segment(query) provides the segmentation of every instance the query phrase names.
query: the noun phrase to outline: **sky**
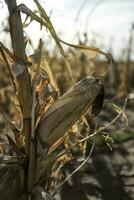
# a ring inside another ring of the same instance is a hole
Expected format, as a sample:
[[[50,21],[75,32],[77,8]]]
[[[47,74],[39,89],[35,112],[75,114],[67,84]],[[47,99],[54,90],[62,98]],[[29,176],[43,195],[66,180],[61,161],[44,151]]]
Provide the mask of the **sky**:
[[[128,44],[128,40],[132,23],[134,23],[134,0],[40,0],[40,2],[46,11],[50,18],[57,32],[61,39],[68,42],[76,43],[78,42],[78,38],[83,39],[83,33],[87,32],[88,40],[88,45],[93,44],[98,47],[103,47],[105,51],[112,49],[113,53],[118,56],[121,54],[121,49],[125,48]],[[40,37],[45,38],[45,32],[41,31],[39,26],[35,23],[32,23],[26,31],[29,36],[31,37],[34,42],[35,48],[37,44]],[[0,24],[2,23],[7,15],[7,9],[5,3],[4,5],[4,0],[0,4]],[[27,5],[32,10],[36,8],[32,0],[17,0],[18,4],[23,3]],[[3,35],[1,32],[0,36],[0,40],[3,40]],[[95,42],[93,42],[95,37]]]

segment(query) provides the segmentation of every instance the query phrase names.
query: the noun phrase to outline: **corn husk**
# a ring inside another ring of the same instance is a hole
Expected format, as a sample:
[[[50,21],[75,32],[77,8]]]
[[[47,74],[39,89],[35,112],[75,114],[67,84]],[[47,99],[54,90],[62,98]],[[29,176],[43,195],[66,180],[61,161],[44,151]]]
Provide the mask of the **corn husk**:
[[[95,78],[90,76],[79,82],[75,85],[66,93],[55,102],[53,104],[47,111],[42,118],[37,126],[36,135],[41,143],[42,143],[44,147],[46,146],[50,146],[52,145],[65,135],[65,134],[87,111],[92,105],[100,91],[102,87],[102,85],[99,80]]]

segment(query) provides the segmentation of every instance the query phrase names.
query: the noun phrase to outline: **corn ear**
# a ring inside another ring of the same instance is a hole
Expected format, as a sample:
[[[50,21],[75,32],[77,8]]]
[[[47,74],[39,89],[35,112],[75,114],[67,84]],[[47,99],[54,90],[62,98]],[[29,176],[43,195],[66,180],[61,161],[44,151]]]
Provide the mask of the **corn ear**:
[[[42,143],[44,147],[48,147],[52,145],[62,137],[64,136],[64,135],[69,129],[73,125],[83,116],[92,105],[99,93],[102,87],[102,85],[99,80],[95,78],[90,76],[79,82],[75,85],[66,93],[61,97],[49,108],[40,121],[37,127],[36,134],[36,135],[41,143]]]

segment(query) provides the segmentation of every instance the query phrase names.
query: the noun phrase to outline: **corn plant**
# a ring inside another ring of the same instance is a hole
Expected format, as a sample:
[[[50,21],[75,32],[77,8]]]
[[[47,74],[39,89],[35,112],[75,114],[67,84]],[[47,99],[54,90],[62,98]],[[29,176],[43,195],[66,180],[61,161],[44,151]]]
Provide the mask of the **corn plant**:
[[[46,12],[37,0],[33,0],[38,8],[38,15],[23,4],[17,5],[16,0],[5,0],[9,13],[9,22],[13,53],[1,43],[0,50],[2,60],[9,72],[14,90],[14,94],[17,101],[16,106],[20,113],[19,125],[11,120],[1,107],[1,111],[12,131],[14,137],[12,137],[7,132],[6,137],[13,151],[13,155],[6,155],[2,154],[0,158],[0,194],[2,200],[13,199],[29,200],[54,199],[53,195],[66,179],[62,177],[61,169],[65,164],[74,159],[73,154],[70,152],[75,148],[84,155],[85,155],[87,141],[88,140],[103,129],[96,130],[90,127],[90,121],[87,116],[89,112],[92,119],[98,115],[102,108],[104,96],[104,88],[100,80],[92,76],[85,77],[84,79],[77,83],[75,82],[68,59],[61,44],[68,45],[73,48],[79,49],[83,52],[91,52],[95,55],[101,53],[109,59],[109,56],[98,48],[81,45],[74,45],[60,40]],[[47,61],[39,55],[36,60],[29,59],[25,52],[25,44],[23,32],[23,27],[21,19],[20,12],[22,12],[33,21],[34,20],[47,28],[55,42],[57,47],[64,58],[68,73],[73,84],[71,88],[63,95],[59,98],[58,91],[58,87],[55,78]],[[81,126],[87,127],[88,131],[83,134],[81,132]]]

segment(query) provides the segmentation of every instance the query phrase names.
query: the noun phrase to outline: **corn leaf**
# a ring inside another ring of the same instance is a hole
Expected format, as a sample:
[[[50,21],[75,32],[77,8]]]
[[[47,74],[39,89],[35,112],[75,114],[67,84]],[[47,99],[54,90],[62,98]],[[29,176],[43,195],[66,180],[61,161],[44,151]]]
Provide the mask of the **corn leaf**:
[[[87,53],[85,54],[89,57],[94,57],[99,54],[101,54],[105,56],[106,56],[108,63],[111,63],[111,59],[110,55],[104,52],[100,49],[95,47],[84,45],[76,45],[68,43],[60,39],[60,41],[64,44],[74,48],[81,51],[81,53]]]
[[[44,20],[47,25],[47,27],[56,43],[58,48],[59,48],[59,50],[64,57],[66,57],[63,49],[60,43],[60,41],[54,28],[48,16],[45,11],[41,5],[38,0],[34,0],[34,1],[38,8],[39,12],[41,16]]]
[[[47,28],[47,24],[37,15],[32,11],[24,4],[19,4],[21,5],[17,6],[17,10],[20,11],[25,14],[31,18],[31,20],[35,20],[36,21],[42,25],[46,26]]]

